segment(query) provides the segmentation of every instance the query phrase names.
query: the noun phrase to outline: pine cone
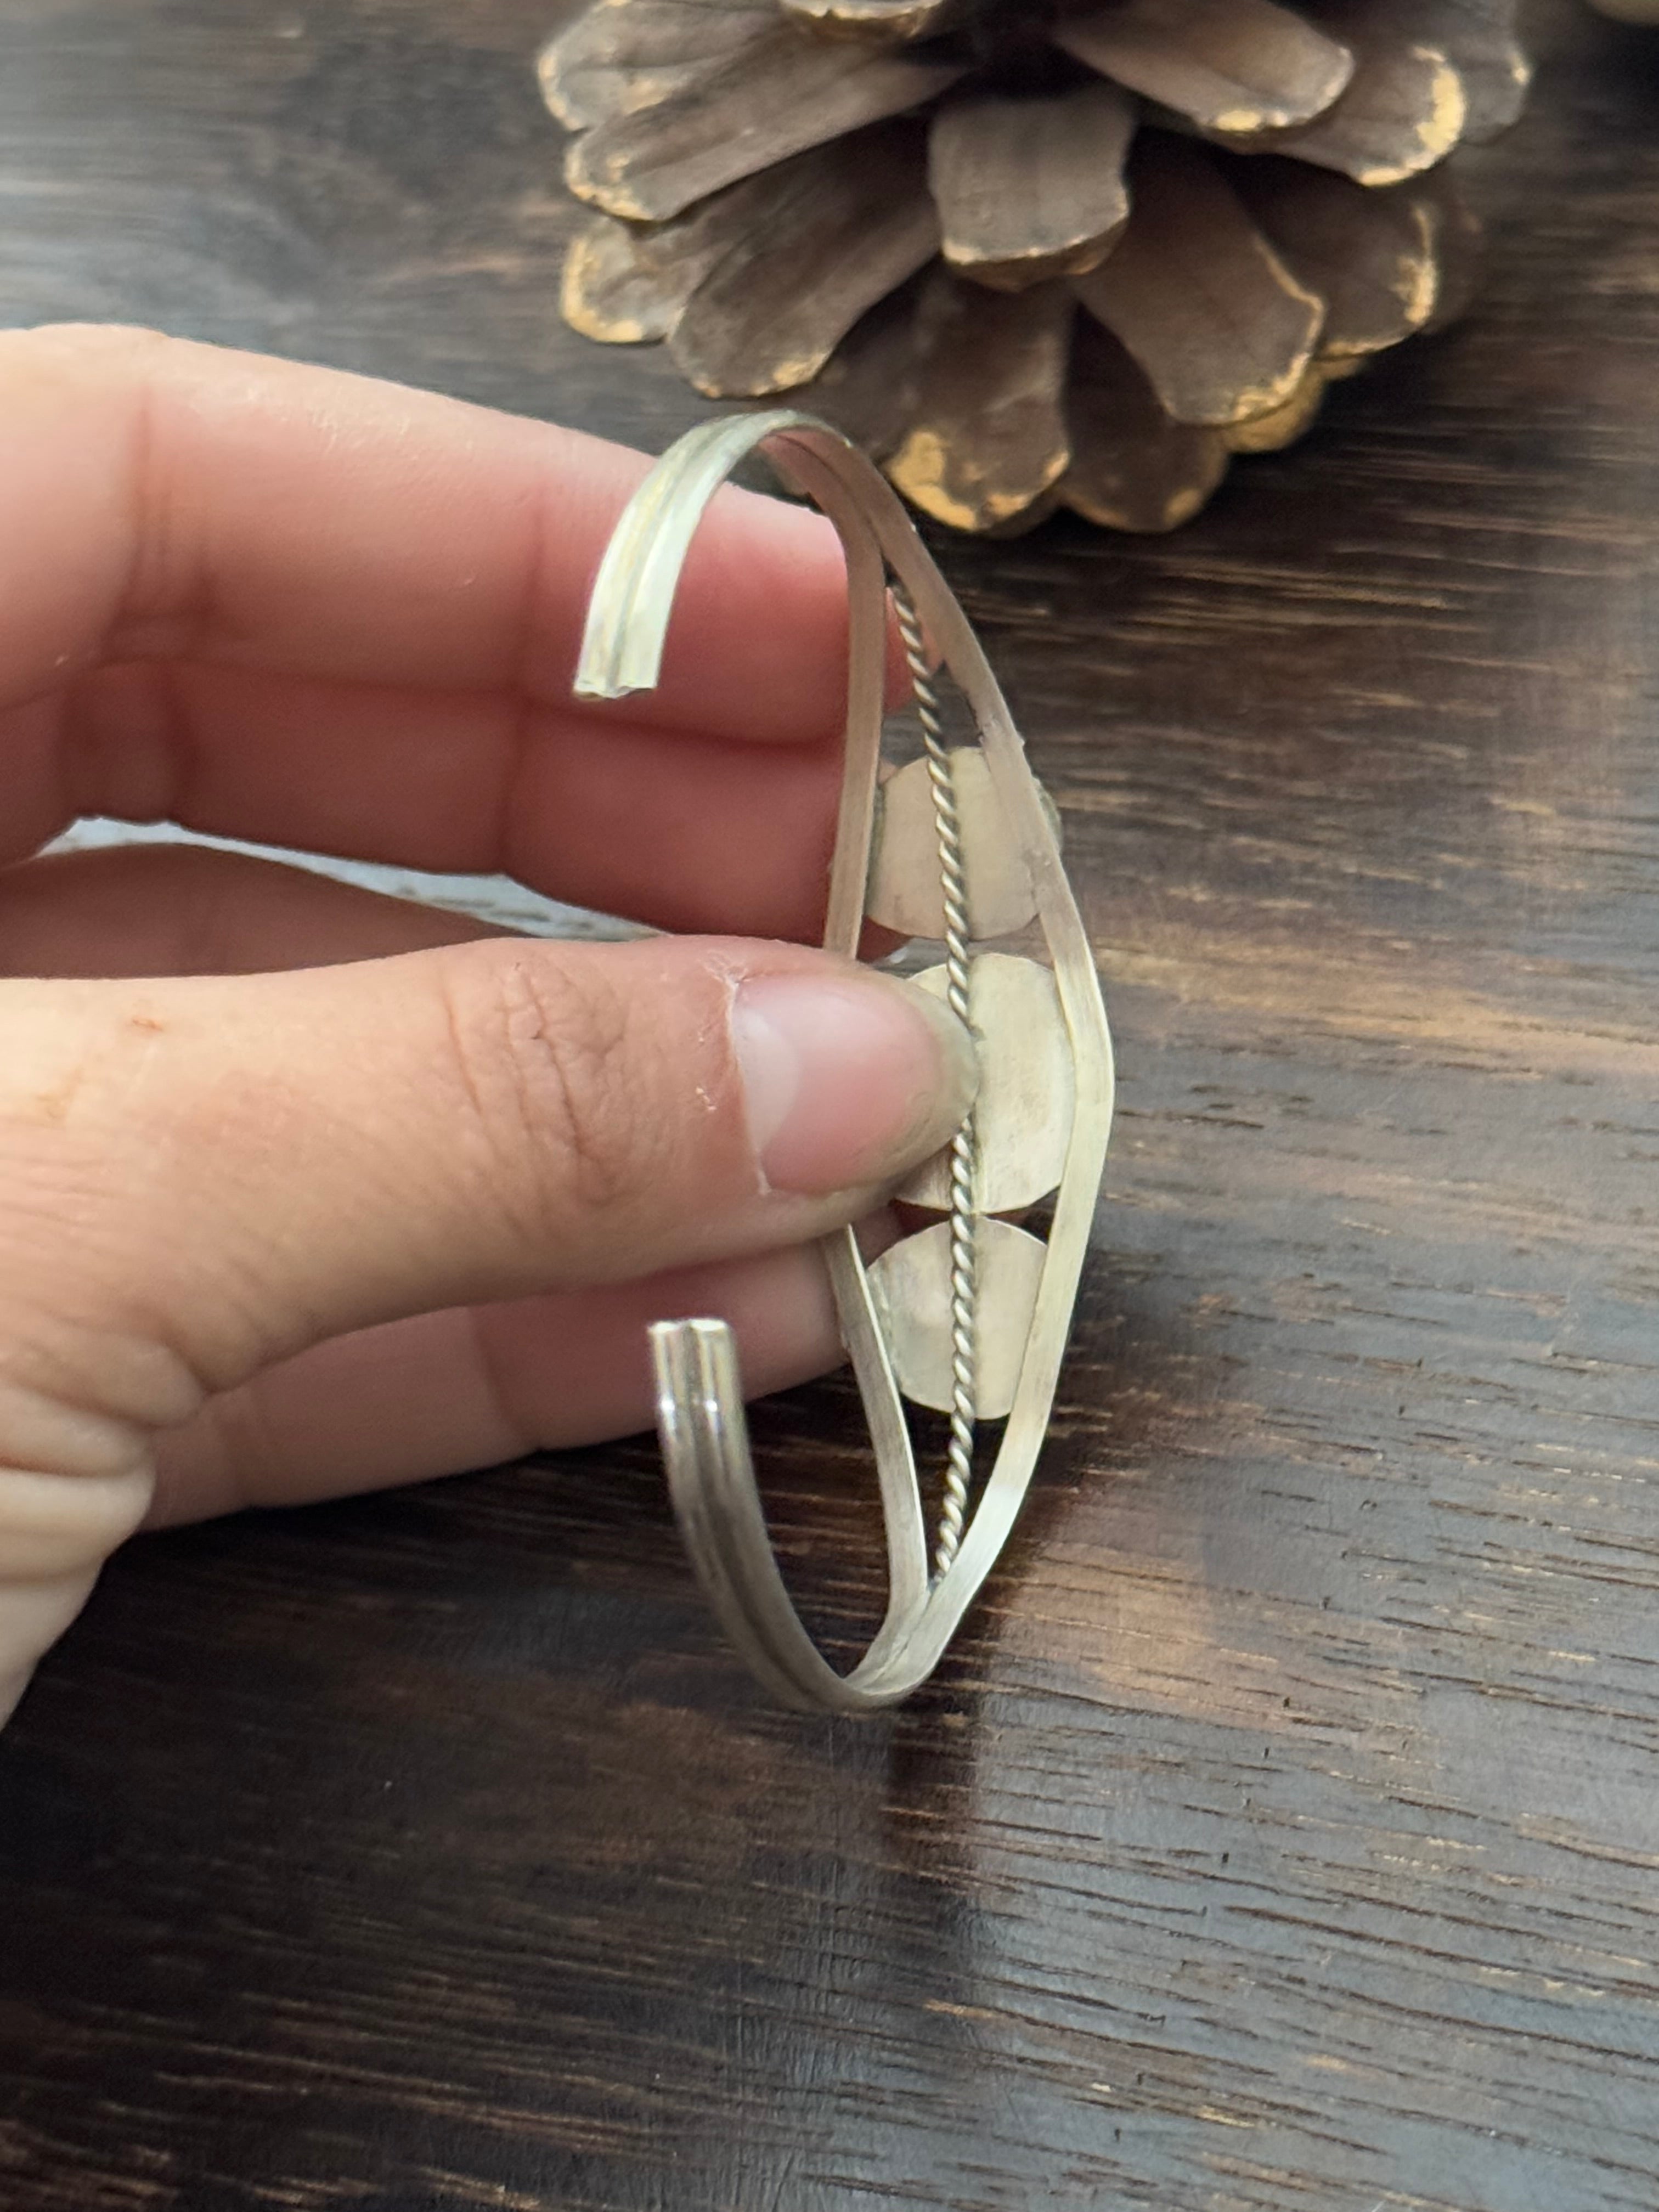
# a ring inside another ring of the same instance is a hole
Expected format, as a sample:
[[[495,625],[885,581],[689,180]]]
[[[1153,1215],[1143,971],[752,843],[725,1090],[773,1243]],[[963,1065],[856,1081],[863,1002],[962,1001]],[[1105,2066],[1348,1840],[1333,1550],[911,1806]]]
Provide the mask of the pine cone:
[[[580,331],[611,343],[665,339],[684,374],[711,397],[777,395],[837,422],[878,457],[908,498],[939,520],[971,531],[1026,526],[1060,504],[1124,530],[1166,530],[1201,507],[1235,453],[1283,446],[1310,424],[1328,381],[1455,310],[1473,228],[1437,165],[1462,138],[1491,136],[1517,113],[1528,73],[1511,34],[1512,0],[1317,0],[1297,14],[1269,0],[596,0],[541,58],[548,104],[572,132],[567,181],[599,211],[575,240],[565,272],[564,313]]]

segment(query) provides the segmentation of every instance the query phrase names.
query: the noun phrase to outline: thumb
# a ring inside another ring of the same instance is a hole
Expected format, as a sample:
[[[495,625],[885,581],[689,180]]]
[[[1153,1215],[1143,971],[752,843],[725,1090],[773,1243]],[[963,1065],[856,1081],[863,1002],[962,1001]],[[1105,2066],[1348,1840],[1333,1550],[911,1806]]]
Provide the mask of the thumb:
[[[258,977],[0,985],[0,1697],[77,1607],[100,1559],[143,1518],[152,1483],[149,1437],[272,1362],[336,1334],[424,1310],[604,1280],[805,1241],[869,1210],[907,1170],[946,1142],[973,1095],[972,1047],[938,1000],[831,956],[780,944],[661,938],[616,946],[493,939],[377,962]]]

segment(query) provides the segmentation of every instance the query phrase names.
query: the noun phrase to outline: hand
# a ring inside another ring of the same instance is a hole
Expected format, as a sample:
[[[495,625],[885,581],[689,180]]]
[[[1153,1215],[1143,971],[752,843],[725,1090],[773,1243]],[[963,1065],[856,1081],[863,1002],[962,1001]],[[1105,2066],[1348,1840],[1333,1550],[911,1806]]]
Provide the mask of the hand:
[[[643,1328],[654,1316],[707,1310],[733,1321],[752,1388],[780,1388],[840,1356],[811,1238],[877,1208],[896,1178],[947,1139],[972,1089],[966,1038],[930,1000],[803,945],[820,921],[837,787],[846,592],[834,537],[817,517],[733,491],[718,501],[692,555],[660,690],[623,707],[578,707],[569,684],[587,586],[615,517],[647,464],[600,441],[398,388],[125,331],[0,334],[0,1717],[82,1601],[105,1555],[142,1524],[418,1478],[642,1427],[650,1415]],[[176,820],[197,830],[444,871],[508,872],[538,889],[690,935],[601,946],[528,940],[232,853],[156,847],[30,858],[83,814]]]

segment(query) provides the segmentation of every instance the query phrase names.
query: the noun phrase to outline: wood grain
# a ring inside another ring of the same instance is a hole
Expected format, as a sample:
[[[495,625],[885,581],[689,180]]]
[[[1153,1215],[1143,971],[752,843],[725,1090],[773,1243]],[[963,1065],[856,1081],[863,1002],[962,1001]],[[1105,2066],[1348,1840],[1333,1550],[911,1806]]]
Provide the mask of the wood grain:
[[[0,2202],[15,2212],[857,2212],[872,2203],[1018,2212],[1650,2212],[1659,2197],[1659,52],[1588,12],[1547,16],[1530,118],[1473,165],[1493,236],[1485,289],[1462,326],[1335,387],[1304,445],[1246,465],[1185,532],[1127,540],[1061,517],[1017,544],[944,542],[1059,804],[1119,1027],[1124,1107],[1051,1457],[1012,1553],[933,1691],[889,1722],[818,1723],[767,1710],[709,1633],[644,1443],[143,1543],[121,1559],[0,1744]],[[0,18],[0,299],[9,319],[115,314],[410,379],[657,445],[704,410],[664,359],[592,350],[558,324],[558,265],[574,224],[531,64],[557,9],[519,0],[10,0]],[[878,1596],[854,1402],[832,1383],[761,1413],[782,1538],[827,1633],[852,1641]]]

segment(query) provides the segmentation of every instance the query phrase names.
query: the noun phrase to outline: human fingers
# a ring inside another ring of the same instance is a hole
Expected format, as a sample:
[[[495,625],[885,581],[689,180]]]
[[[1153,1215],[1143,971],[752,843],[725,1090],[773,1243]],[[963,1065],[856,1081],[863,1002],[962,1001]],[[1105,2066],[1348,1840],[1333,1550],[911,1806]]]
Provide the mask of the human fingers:
[[[107,847],[49,854],[0,871],[0,976],[98,978],[251,974],[380,958],[444,945],[524,933],[463,911],[380,893],[313,869],[222,848],[172,842]],[[866,924],[860,957],[878,960],[898,941],[890,932]]]
[[[611,528],[648,463],[607,441],[388,384],[131,331],[71,328],[0,333],[0,483],[11,526],[0,532],[0,706],[55,700],[89,669],[121,661],[215,664],[348,684],[404,684],[567,703],[586,596]],[[731,489],[716,499],[691,552],[660,686],[629,714],[661,726],[778,742],[828,740],[841,717],[846,634],[845,574],[830,526],[806,511]],[[47,757],[9,764],[36,772],[35,803],[51,799],[59,732],[47,711],[33,732]]]
[[[380,958],[422,949],[510,933],[469,915],[387,896],[311,870],[216,848],[177,843],[87,848],[48,854],[0,871],[0,977],[112,978],[249,974]]]
[[[791,1386],[840,1364],[842,1354],[825,1271],[817,1249],[799,1248],[591,1290],[417,1316],[325,1341],[208,1402],[194,1419],[157,1440],[158,1480],[150,1525],[170,1524],[255,1505],[280,1505],[371,1489],[632,1433],[650,1425],[653,1403],[645,1330],[652,1321],[694,1314],[725,1318],[735,1331],[745,1389],[756,1395]]]
[[[290,975],[0,985],[8,1052],[0,1073],[0,1297],[12,1314],[146,1316],[201,1383],[220,1389],[325,1335],[445,1304],[634,1278],[664,1267],[803,1242],[855,1215],[956,1127],[975,1079],[967,1035],[927,995],[826,953],[746,940],[654,938],[613,946],[511,938]]]
[[[545,893],[668,928],[811,939],[821,928],[841,775],[841,742],[766,744],[656,728],[623,712],[601,719],[517,697],[263,676],[236,668],[126,663],[88,675],[62,708],[62,757],[75,773],[59,782],[52,817],[0,822],[0,849],[19,857],[79,814],[177,822],[204,833],[447,872],[507,873]],[[27,726],[41,711],[33,704],[0,716],[0,759],[45,756]]]
[[[247,978],[0,986],[0,1681],[14,1686],[82,1599],[98,1560],[142,1519],[154,1488],[153,1438],[264,1368],[331,1336],[419,1312],[638,1277],[667,1267],[793,1246],[862,1214],[957,1125],[974,1088],[972,1046],[935,1001],[826,954],[739,940],[653,939],[615,947],[495,939],[356,965]]]

